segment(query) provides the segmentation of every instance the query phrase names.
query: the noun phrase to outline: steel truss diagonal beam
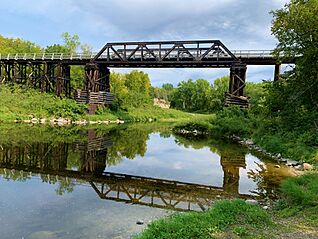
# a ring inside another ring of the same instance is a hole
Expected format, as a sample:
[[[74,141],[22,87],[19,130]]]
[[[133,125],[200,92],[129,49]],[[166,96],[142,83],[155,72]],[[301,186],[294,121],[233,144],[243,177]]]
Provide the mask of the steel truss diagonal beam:
[[[234,63],[239,62],[238,58],[219,40],[201,40],[197,41],[171,41],[149,42],[125,42],[107,43],[96,55],[90,62],[102,62],[110,66],[137,67],[229,67]]]

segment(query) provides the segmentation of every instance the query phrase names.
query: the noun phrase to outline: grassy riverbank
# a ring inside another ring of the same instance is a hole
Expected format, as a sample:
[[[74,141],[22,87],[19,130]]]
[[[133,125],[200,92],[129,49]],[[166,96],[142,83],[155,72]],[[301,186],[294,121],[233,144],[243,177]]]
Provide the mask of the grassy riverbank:
[[[187,130],[188,131],[201,131],[213,137],[228,138],[235,136],[237,136],[243,139],[251,139],[254,143],[273,155],[281,155],[281,157],[291,159],[302,162],[307,162],[317,164],[318,162],[318,140],[316,128],[310,127],[310,122],[301,121],[297,127],[288,129],[286,125],[282,125],[277,119],[270,119],[259,114],[255,114],[252,110],[247,109],[243,110],[237,107],[230,107],[216,113],[215,117],[207,120],[182,123],[175,127],[175,131]]]
[[[318,173],[311,173],[299,177],[287,179],[281,183],[281,196],[280,200],[272,204],[269,210],[265,210],[261,207],[241,200],[222,200],[214,204],[208,211],[199,213],[194,212],[188,213],[178,213],[166,218],[160,219],[150,224],[144,232],[135,237],[139,239],[188,238],[252,238],[317,238],[318,234]]]
[[[113,121],[119,119],[129,122],[167,121],[172,122],[181,122],[191,120],[195,121],[200,120],[206,120],[211,118],[211,115],[197,114],[184,112],[172,109],[163,109],[155,106],[147,105],[136,108],[131,107],[130,109],[122,110],[98,109],[96,115],[87,115],[87,106],[83,105],[78,105],[73,99],[61,99],[53,95],[45,93],[40,93],[39,91],[28,88],[25,89],[18,86],[10,86],[2,85],[0,88],[0,121],[5,122],[12,122],[16,120],[29,120],[33,118],[43,118],[47,119],[58,118],[66,118],[74,120],[78,120],[83,119],[89,121],[104,121],[109,120]]]

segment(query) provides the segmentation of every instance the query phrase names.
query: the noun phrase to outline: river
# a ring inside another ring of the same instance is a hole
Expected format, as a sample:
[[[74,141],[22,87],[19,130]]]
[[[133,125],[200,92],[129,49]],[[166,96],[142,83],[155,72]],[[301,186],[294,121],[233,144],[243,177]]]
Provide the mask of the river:
[[[274,197],[279,183],[284,178],[292,174],[290,169],[271,160],[238,144],[209,138],[186,138],[173,134],[169,124],[138,124],[114,126],[57,127],[19,124],[15,125],[1,125],[0,130],[0,222],[2,239],[71,238],[128,238],[144,229],[150,221],[178,211],[204,211],[217,200],[228,198],[256,199],[267,197]],[[138,226],[137,222],[144,224]]]

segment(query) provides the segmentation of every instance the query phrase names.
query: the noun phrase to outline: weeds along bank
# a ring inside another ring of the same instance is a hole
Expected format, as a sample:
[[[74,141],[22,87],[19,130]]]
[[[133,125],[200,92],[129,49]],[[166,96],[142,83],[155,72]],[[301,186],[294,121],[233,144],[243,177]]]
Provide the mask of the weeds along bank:
[[[212,137],[232,139],[248,142],[248,144],[255,144],[258,149],[262,148],[264,152],[270,153],[272,155],[282,159],[287,158],[302,162],[314,163],[318,164],[318,137],[317,130],[313,127],[310,126],[310,122],[303,121],[295,123],[299,126],[286,125],[279,117],[275,118],[269,118],[265,115],[257,114],[250,110],[246,110],[235,107],[228,107],[215,114],[215,117],[205,121],[199,121],[182,124],[174,127],[174,131],[177,133],[186,134],[199,134],[208,135]]]
[[[282,182],[281,189],[280,199],[272,204],[267,210],[257,205],[241,200],[222,200],[218,201],[208,210],[204,212],[178,213],[172,215],[166,218],[160,219],[149,224],[146,230],[135,238],[139,239],[184,238],[184,239],[191,238],[203,239],[210,238],[291,238],[317,238],[318,234],[318,172],[306,174],[302,176],[288,179]]]

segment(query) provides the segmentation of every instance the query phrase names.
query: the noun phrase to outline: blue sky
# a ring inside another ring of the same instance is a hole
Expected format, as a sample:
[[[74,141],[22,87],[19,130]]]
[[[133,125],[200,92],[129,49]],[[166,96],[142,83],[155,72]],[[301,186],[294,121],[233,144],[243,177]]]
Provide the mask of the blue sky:
[[[1,0],[0,9],[1,34],[7,37],[20,37],[37,43],[43,46],[61,42],[61,34],[66,31],[72,34],[78,34],[82,43],[90,44],[96,52],[107,42],[124,41],[165,40],[219,39],[230,49],[271,49],[275,47],[276,41],[270,31],[272,17],[269,13],[273,9],[281,8],[288,0],[188,0],[46,0]],[[228,69],[142,69],[148,73],[154,85],[159,86],[163,83],[170,82],[175,85],[182,80],[204,78],[212,82],[215,78],[228,74]],[[273,79],[273,66],[261,67],[248,67],[247,77],[249,81],[258,82],[264,79]],[[112,69],[116,71],[126,72],[132,69]]]

